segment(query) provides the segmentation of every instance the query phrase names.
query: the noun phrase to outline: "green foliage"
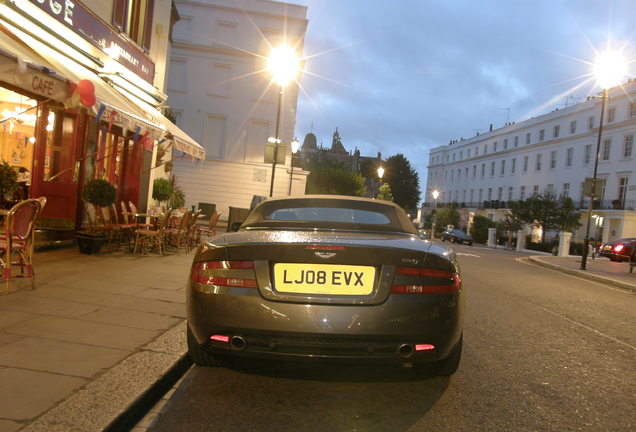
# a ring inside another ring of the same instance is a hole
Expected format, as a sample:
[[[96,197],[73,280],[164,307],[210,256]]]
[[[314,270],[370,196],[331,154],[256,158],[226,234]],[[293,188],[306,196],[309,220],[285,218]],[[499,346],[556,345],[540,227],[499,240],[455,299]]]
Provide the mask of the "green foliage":
[[[457,210],[457,204],[458,203],[454,202],[443,208],[437,208],[436,215],[436,231],[443,231],[447,225],[452,225],[459,229],[460,220],[461,220],[459,213]]]
[[[542,242],[545,238],[546,231],[557,230],[572,231],[580,226],[580,214],[576,210],[573,201],[567,197],[562,197],[557,201],[555,194],[550,193],[534,195],[524,201],[511,201],[509,204],[512,218],[528,225],[542,229]]]
[[[496,223],[489,218],[479,215],[475,215],[473,218],[473,222],[471,228],[470,233],[475,243],[486,243],[488,239],[488,232],[489,228],[496,228]]]
[[[175,209],[181,208],[185,206],[185,193],[178,184],[177,177],[171,174],[170,181],[172,188],[172,193],[168,201],[168,207]]]
[[[3,205],[5,200],[11,200],[15,191],[17,188],[17,173],[9,163],[5,161],[0,165],[0,199]]]
[[[412,214],[418,206],[420,197],[419,175],[411,166],[409,162],[403,154],[397,154],[388,158],[384,165],[385,171],[383,180],[390,185],[393,196],[393,201],[408,212]]]
[[[159,202],[164,202],[169,200],[173,193],[174,189],[172,183],[168,179],[162,178],[156,178],[153,183],[152,198]]]
[[[390,185],[387,183],[383,183],[379,188],[379,190],[376,198],[380,200],[393,201],[393,196],[392,194]]]
[[[308,194],[331,194],[357,196],[364,196],[366,193],[365,181],[363,177],[344,166],[333,162],[325,161],[313,161],[308,168],[311,172],[308,177],[306,190]]]
[[[102,179],[90,179],[84,187],[82,194],[82,198],[89,203],[101,207],[107,207],[116,202],[116,188],[107,181]]]

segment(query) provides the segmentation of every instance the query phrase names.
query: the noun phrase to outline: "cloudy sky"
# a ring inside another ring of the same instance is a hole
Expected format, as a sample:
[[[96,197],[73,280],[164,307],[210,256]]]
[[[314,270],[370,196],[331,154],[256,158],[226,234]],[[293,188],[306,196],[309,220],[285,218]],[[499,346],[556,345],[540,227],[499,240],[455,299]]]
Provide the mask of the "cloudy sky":
[[[337,126],[346,150],[360,149],[363,155],[373,156],[380,152],[384,158],[402,152],[420,174],[420,189],[425,190],[429,150],[455,139],[468,138],[488,130],[490,123],[495,129],[510,121],[522,121],[596,94],[595,82],[588,79],[596,53],[606,46],[608,40],[629,59],[636,59],[636,0],[287,0],[308,6],[309,25],[305,42],[306,71],[301,80],[302,90],[298,104],[296,134],[300,140],[313,129],[320,143],[330,147],[333,132]],[[636,76],[636,64],[628,67],[632,77]]]

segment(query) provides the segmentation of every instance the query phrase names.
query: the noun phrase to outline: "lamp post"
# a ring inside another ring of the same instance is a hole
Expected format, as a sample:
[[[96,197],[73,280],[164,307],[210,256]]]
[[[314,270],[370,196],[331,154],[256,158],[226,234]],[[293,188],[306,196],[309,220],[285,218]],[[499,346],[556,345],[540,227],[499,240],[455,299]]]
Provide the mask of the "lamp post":
[[[290,81],[294,79],[299,67],[299,58],[291,47],[284,45],[272,50],[268,59],[267,70],[271,72],[273,80],[279,87],[278,103],[274,141],[274,146],[272,166],[272,172],[269,197],[273,196],[275,173],[278,155],[278,148],[281,141],[279,137],[280,121],[284,88]]]
[[[432,191],[432,195],[434,200],[433,217],[432,227],[431,232],[431,239],[435,239],[436,216],[436,207],[437,199],[439,196],[440,192],[436,189]]]
[[[291,143],[291,150],[292,152],[290,165],[291,165],[290,175],[289,190],[288,195],[291,195],[292,189],[293,176],[294,168],[294,159],[299,149],[300,145],[299,141],[295,138],[294,139]]]
[[[618,85],[625,75],[627,67],[625,60],[619,53],[612,52],[608,52],[600,55],[595,62],[594,73],[597,78],[598,83],[603,90],[602,95],[601,112],[597,138],[597,142],[592,181],[589,205],[586,224],[586,232],[584,240],[580,269],[586,271],[586,266],[588,254],[591,216],[596,195],[596,189],[598,165],[601,146],[603,121],[605,113],[606,102],[608,97],[608,88]]]

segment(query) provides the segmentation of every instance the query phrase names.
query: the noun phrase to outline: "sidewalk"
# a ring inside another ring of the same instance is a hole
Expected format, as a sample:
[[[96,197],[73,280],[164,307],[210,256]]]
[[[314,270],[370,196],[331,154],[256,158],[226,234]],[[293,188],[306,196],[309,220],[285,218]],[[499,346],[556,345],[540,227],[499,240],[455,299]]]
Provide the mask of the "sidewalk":
[[[75,248],[36,253],[37,290],[31,291],[28,280],[11,279],[11,294],[0,296],[0,432],[27,431],[53,432],[119,430],[137,413],[150,406],[190,364],[186,356],[185,329],[185,287],[193,253],[164,256],[135,256],[122,252],[82,255]],[[526,258],[537,264],[623,288],[636,290],[636,273],[629,275],[627,263],[613,263],[606,259],[589,260],[587,271],[580,271],[580,257],[558,257],[547,255],[536,255]]]
[[[593,260],[588,257],[586,266],[586,270],[580,270],[581,262],[581,256],[573,256],[561,257],[549,255],[533,255],[528,258],[528,260],[539,265],[561,271],[567,273],[621,288],[636,291],[636,271],[629,273],[629,263],[625,262],[612,262],[606,258],[597,258]]]
[[[0,431],[98,431],[108,427],[152,386],[166,376],[175,366],[187,368],[185,336],[185,288],[193,254],[151,255],[135,256],[122,252],[102,253],[98,255],[83,255],[76,248],[35,253],[36,290],[31,290],[28,279],[10,279],[10,295],[0,294]]]

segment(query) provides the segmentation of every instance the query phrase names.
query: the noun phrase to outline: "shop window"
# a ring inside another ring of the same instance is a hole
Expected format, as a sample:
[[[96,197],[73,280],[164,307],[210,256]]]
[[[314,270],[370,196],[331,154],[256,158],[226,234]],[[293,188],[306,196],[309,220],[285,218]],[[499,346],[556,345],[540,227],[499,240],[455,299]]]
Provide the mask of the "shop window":
[[[113,25],[127,35],[140,46],[145,50],[149,50],[151,44],[154,4],[154,0],[114,0],[113,11]]]

